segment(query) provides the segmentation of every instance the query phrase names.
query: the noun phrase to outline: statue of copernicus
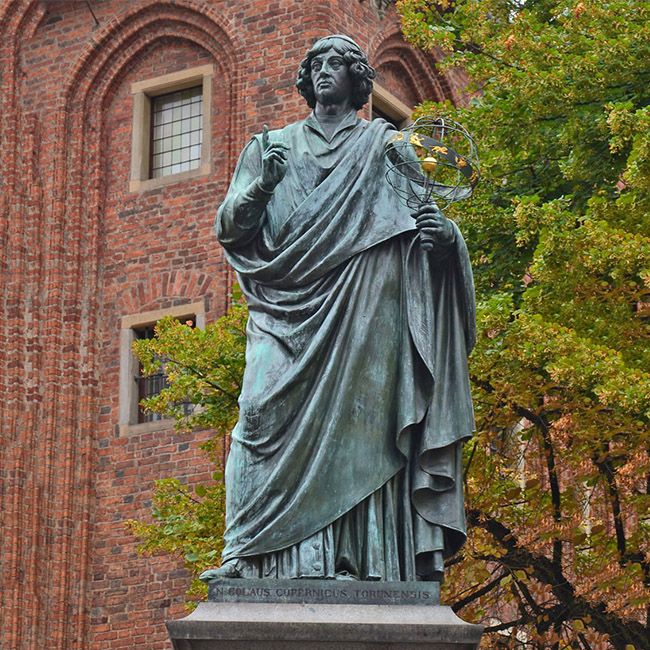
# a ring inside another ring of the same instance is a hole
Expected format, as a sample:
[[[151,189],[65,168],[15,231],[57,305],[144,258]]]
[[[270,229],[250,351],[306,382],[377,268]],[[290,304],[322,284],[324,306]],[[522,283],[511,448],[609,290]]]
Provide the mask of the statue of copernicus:
[[[300,65],[297,87],[313,111],[306,119],[253,137],[241,154],[230,188],[216,218],[216,233],[239,280],[249,307],[246,361],[239,420],[234,430],[225,476],[227,495],[227,526],[222,566],[202,577],[323,578],[396,581],[442,579],[443,559],[458,550],[465,540],[461,461],[462,443],[470,437],[474,426],[466,358],[474,341],[474,290],[467,250],[458,228],[432,204],[411,215],[385,180],[385,144],[395,131],[386,121],[361,119],[356,112],[367,103],[375,74],[358,45],[347,36],[335,35],[316,41]],[[425,250],[420,241],[421,232],[434,239],[433,250]]]

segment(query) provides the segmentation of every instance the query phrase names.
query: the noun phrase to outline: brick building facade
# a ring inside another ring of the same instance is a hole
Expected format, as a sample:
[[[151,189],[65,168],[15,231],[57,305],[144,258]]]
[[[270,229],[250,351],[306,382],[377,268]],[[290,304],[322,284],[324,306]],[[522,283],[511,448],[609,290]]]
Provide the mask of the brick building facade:
[[[148,516],[153,480],[172,475],[191,483],[207,479],[211,470],[197,446],[210,432],[178,437],[167,422],[137,422],[129,344],[138,329],[166,312],[202,321],[218,318],[227,307],[230,273],[212,230],[214,214],[244,143],[267,122],[272,129],[305,116],[308,109],[294,87],[298,63],[313,40],[333,31],[351,35],[366,49],[378,72],[377,106],[411,106],[427,98],[460,100],[463,78],[439,76],[428,57],[403,43],[394,9],[374,0],[299,1],[295,0],[136,0],[3,0],[0,4],[1,143],[0,214],[2,321],[0,325],[0,495],[1,513],[1,649],[169,648],[163,621],[181,616],[188,577],[181,564],[168,558],[141,558],[123,521]],[[153,97],[198,84],[203,94],[202,150],[196,167],[151,180],[150,110]]]

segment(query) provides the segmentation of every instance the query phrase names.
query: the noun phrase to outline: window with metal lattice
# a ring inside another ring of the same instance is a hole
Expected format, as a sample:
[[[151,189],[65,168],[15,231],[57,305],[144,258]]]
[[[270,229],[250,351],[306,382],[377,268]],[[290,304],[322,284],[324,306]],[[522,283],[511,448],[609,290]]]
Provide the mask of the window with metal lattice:
[[[137,422],[141,423],[159,421],[165,418],[159,413],[150,412],[143,409],[142,400],[158,395],[168,384],[165,372],[165,359],[161,359],[163,364],[157,373],[147,375],[143,373],[142,365],[138,363],[138,371],[134,378],[137,388]],[[151,324],[133,328],[134,336],[136,340],[155,338],[155,324]],[[195,327],[195,318],[193,314],[179,319],[186,324]],[[190,402],[182,403],[186,415],[191,412],[192,405]]]
[[[159,371],[147,376],[133,350],[133,342],[137,340],[155,338],[155,324],[161,319],[170,316],[192,327],[205,328],[205,305],[200,301],[162,309],[123,316],[120,334],[120,405],[119,428],[121,434],[127,435],[138,432],[160,430],[173,427],[173,420],[166,416],[145,411],[142,407],[141,400],[156,396],[168,385],[165,373],[165,358]],[[189,401],[185,403],[179,403],[186,415],[193,413],[194,405]]]
[[[203,89],[201,85],[151,98],[151,146],[150,178],[156,178],[198,168],[201,162],[201,153],[203,130]]]
[[[137,192],[211,173],[210,133],[213,66],[209,64],[133,83],[131,89],[133,100],[133,120],[130,191]]]

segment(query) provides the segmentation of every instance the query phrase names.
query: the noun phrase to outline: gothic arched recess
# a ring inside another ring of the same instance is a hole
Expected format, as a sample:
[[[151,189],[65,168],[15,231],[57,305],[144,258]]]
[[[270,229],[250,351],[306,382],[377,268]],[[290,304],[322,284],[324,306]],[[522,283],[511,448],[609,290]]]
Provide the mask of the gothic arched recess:
[[[2,463],[7,470],[1,506],[9,533],[3,540],[3,612],[9,615],[2,635],[12,647],[44,647],[69,650],[86,648],[89,619],[89,556],[94,488],[94,462],[99,410],[97,401],[100,348],[98,344],[103,295],[101,284],[102,258],[106,253],[102,222],[106,205],[105,112],[128,69],[159,44],[183,42],[204,50],[228,93],[227,138],[222,147],[222,166],[231,170],[240,140],[241,90],[239,56],[244,47],[213,5],[191,0],[123,2],[123,10],[95,31],[76,60],[71,61],[56,100],[43,111],[28,109],[37,103],[29,88],[45,83],[46,65],[29,67],[29,44],[43,24],[48,2],[20,0],[1,5],[4,121],[2,141],[5,146],[3,196],[9,200],[1,234],[3,247],[12,251],[11,268],[3,268],[4,286],[12,320],[2,324],[8,362],[23,373],[3,402],[3,423],[11,428]],[[75,10],[74,3],[59,3],[60,11]]]
[[[386,33],[379,34],[370,44],[370,56],[378,75],[378,81],[381,85],[392,87],[394,93],[405,103],[412,106],[427,100],[441,101],[448,99],[455,103],[459,99],[454,92],[447,78],[436,69],[436,55],[412,48],[404,41],[400,32],[394,26],[390,26]]]

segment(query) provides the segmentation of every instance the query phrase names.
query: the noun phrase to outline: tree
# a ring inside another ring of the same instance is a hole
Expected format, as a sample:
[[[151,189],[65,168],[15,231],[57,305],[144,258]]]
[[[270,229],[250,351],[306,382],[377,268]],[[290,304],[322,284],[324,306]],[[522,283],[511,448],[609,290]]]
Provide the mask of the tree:
[[[216,465],[210,485],[197,484],[192,489],[177,479],[165,478],[156,482],[152,508],[153,522],[130,520],[126,525],[141,541],[139,549],[143,554],[165,553],[181,557],[194,579],[187,594],[191,600],[205,595],[205,586],[196,579],[202,570],[220,562],[225,524],[225,493],[222,474],[227,438],[238,417],[237,399],[240,391],[245,360],[245,328],[247,309],[235,292],[233,304],[226,315],[202,329],[193,328],[170,317],[160,320],[155,327],[155,339],[142,339],[134,342],[134,350],[142,365],[144,374],[156,374],[163,368],[168,385],[156,396],[143,400],[143,405],[147,410],[175,418],[178,430],[213,429],[214,435],[201,447]],[[195,405],[188,412],[187,404]]]
[[[466,488],[470,536],[465,549],[451,561],[445,597],[464,617],[487,624],[486,647],[574,648],[648,648],[650,589],[648,497],[650,475],[648,421],[650,413],[650,351],[647,320],[650,313],[650,65],[650,3],[637,1],[513,0],[399,0],[398,5],[406,38],[419,47],[444,51],[442,68],[461,66],[471,78],[472,100],[462,109],[428,103],[419,108],[420,114],[447,114],[464,124],[476,138],[482,161],[482,185],[473,200],[450,211],[467,237],[477,281],[479,338],[470,362],[478,431],[466,450]]]

